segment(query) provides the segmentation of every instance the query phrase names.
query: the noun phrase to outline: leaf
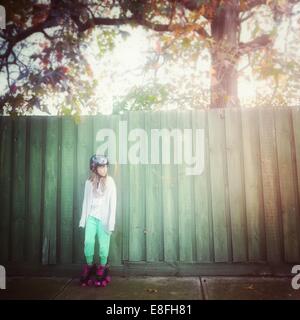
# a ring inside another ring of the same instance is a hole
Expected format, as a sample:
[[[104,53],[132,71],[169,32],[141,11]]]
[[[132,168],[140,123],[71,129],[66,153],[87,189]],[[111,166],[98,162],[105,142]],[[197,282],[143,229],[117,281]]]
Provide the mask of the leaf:
[[[71,115],[72,110],[70,108],[62,107],[62,114],[67,116],[70,115]]]
[[[44,22],[48,17],[48,11],[43,11],[38,13],[33,16],[32,21],[33,26],[35,26]]]
[[[183,37],[182,45],[184,49],[186,49],[190,47],[191,45],[191,40],[189,38],[185,37],[184,39]]]
[[[76,124],[80,124],[81,122],[81,118],[79,113],[77,111],[73,116],[73,118]]]
[[[149,288],[148,287],[147,292],[152,293],[156,293],[159,291],[156,289]]]
[[[58,62],[61,62],[63,57],[63,54],[59,49],[56,53],[56,58]]]
[[[17,92],[17,87],[15,83],[10,86],[10,90],[13,94]]]
[[[239,7],[241,12],[242,11],[243,11],[247,9],[247,4],[245,0],[241,0],[240,3]]]

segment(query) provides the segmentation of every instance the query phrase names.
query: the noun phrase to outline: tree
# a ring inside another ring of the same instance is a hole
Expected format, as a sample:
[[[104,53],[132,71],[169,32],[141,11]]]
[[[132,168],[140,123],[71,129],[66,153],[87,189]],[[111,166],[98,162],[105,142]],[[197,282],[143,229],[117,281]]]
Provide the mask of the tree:
[[[211,108],[215,107],[238,106],[237,87],[238,76],[237,71],[237,63],[242,56],[263,50],[272,59],[272,46],[274,33],[261,34],[245,43],[240,41],[241,24],[252,17],[257,6],[268,6],[272,12],[274,20],[278,21],[284,16],[292,16],[294,6],[300,1],[292,0],[215,0],[211,1],[201,0],[142,0],[138,1],[112,0],[99,1],[95,0],[79,0],[19,1],[17,8],[13,0],[7,0],[2,2],[6,10],[7,26],[0,33],[0,73],[5,73],[7,85],[0,99],[0,109],[2,113],[6,106],[12,114],[31,109],[33,105],[44,109],[43,97],[60,92],[64,94],[65,100],[64,105],[69,105],[79,114],[78,104],[90,98],[96,81],[91,81],[91,69],[82,52],[83,47],[93,29],[100,27],[101,32],[98,40],[104,51],[113,47],[114,38],[122,32],[121,25],[141,26],[155,31],[160,34],[168,34],[163,43],[157,48],[158,52],[168,48],[177,38],[188,39],[187,35],[192,34],[194,40],[202,41],[211,54]],[[274,65],[269,63],[268,69],[261,67],[260,71],[274,75]],[[192,44],[187,45],[183,43],[182,50],[189,50]],[[62,113],[70,113],[70,109],[65,108]]]

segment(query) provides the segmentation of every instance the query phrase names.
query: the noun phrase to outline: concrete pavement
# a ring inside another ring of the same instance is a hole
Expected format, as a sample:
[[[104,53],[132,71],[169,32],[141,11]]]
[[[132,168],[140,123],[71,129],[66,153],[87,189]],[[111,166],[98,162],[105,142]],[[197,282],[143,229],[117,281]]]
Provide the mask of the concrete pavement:
[[[223,276],[205,277],[160,277],[142,276],[132,277],[113,276],[112,281],[106,288],[84,287],[80,287],[77,278],[65,277],[9,277],[6,281],[6,290],[0,290],[0,300],[14,299],[79,300],[224,300],[242,300],[246,299],[253,300],[277,299],[290,300],[300,300],[300,290],[293,289],[291,285],[291,277],[227,277]]]

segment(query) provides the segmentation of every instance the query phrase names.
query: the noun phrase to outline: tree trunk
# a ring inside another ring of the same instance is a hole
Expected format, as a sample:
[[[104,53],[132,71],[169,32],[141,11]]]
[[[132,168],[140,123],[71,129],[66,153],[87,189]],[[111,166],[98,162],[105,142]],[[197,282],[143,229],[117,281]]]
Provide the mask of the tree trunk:
[[[214,43],[211,52],[212,59],[211,86],[211,108],[222,108],[232,106],[239,106],[239,102],[237,90],[237,71],[236,69],[238,60],[237,58],[239,26],[238,15],[238,1],[232,0],[233,1],[228,1],[217,9],[217,13],[214,18],[211,24],[211,30]]]

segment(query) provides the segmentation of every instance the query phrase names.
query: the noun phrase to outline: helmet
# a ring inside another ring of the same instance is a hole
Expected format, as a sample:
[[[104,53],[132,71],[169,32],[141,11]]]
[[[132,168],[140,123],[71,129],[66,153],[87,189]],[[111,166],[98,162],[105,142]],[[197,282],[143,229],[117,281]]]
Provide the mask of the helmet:
[[[109,165],[109,162],[107,157],[105,156],[107,155],[93,155],[90,159],[90,170],[94,171],[95,170],[97,166],[102,165]]]

